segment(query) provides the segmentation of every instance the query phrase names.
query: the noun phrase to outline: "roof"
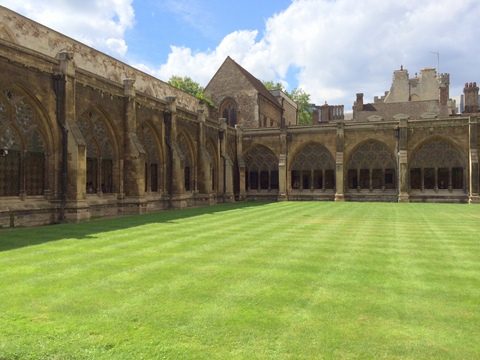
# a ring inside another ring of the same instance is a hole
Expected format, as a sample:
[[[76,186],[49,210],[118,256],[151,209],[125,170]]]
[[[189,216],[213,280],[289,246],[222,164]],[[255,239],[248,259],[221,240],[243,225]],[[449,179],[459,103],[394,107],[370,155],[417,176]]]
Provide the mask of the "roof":
[[[260,80],[255,77],[245,69],[237,63],[236,63],[229,55],[225,61],[230,60],[236,65],[241,72],[252,85],[262,96],[266,98],[280,108],[281,106],[277,100],[269,91],[263,84]]]

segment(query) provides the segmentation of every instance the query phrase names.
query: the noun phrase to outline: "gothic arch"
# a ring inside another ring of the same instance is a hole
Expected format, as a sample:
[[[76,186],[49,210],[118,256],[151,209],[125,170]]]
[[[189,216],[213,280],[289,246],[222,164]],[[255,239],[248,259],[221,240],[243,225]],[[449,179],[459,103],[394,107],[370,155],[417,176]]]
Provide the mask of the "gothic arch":
[[[11,85],[7,87],[1,85],[0,99],[0,196],[37,195],[44,195],[50,187],[48,175],[49,171],[49,158],[53,152],[53,138],[50,128],[42,110],[37,104],[34,98],[18,86]]]
[[[117,138],[110,121],[100,109],[93,107],[86,111],[78,118],[77,123],[85,141],[87,162],[86,171],[86,191],[91,194],[116,193],[119,186],[118,181],[119,166],[118,164],[119,156]]]
[[[369,139],[358,144],[351,152],[347,163],[347,188],[350,190],[396,190],[396,170],[397,168],[395,156],[385,143],[374,139]]]
[[[274,190],[278,191],[278,159],[274,153],[268,147],[258,144],[251,147],[244,153],[243,157],[245,162],[246,170],[247,190]]]
[[[194,152],[194,148],[193,143],[189,135],[182,130],[177,137],[177,141],[181,163],[183,171],[184,189],[187,191],[193,191],[195,188],[195,181],[194,177],[196,173],[195,169]]]
[[[290,165],[291,188],[300,190],[331,189],[335,189],[335,161],[329,150],[321,144],[316,142],[309,142],[299,149],[292,158]]]
[[[218,188],[218,159],[217,152],[218,154],[217,148],[216,146],[211,139],[208,139],[206,143],[207,151],[207,155],[209,159],[210,165],[210,178],[211,182],[209,185],[209,189],[212,191],[216,191]]]
[[[415,148],[409,161],[410,175],[410,189],[423,191],[428,189],[439,191],[466,190],[467,157],[462,150],[453,143],[447,139],[442,137],[430,137],[422,142]]]
[[[237,124],[238,118],[237,120],[238,114],[238,106],[236,102],[233,98],[230,97],[224,98],[219,108],[219,113],[221,117],[226,119],[228,125],[233,127]]]
[[[163,175],[165,170],[164,163],[165,165],[163,151],[159,137],[154,125],[148,121],[144,121],[141,131],[140,138],[146,153],[145,164],[145,192],[161,192],[163,189]]]

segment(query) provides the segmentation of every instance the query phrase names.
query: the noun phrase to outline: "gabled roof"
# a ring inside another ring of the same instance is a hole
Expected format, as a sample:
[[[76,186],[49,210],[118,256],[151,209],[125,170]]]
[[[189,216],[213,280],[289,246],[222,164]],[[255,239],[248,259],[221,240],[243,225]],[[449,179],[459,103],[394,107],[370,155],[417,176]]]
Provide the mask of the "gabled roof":
[[[240,65],[236,62],[228,55],[224,62],[220,68],[228,61],[235,65],[238,69],[245,77],[250,84],[257,90],[257,92],[267,99],[275,105],[281,107],[278,101],[269,91],[263,84],[260,80],[255,77]]]

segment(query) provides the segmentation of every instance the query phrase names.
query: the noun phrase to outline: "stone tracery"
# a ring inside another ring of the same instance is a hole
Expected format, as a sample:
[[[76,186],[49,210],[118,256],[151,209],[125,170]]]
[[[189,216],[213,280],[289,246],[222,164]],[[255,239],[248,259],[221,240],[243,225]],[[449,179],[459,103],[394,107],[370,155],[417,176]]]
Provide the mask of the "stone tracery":
[[[335,166],[335,162],[331,154],[323,145],[316,143],[308,143],[298,152],[293,161],[291,167],[291,187],[294,189],[305,190],[324,189],[334,189],[335,185],[335,177],[334,172]]]
[[[2,152],[0,159],[0,196],[17,196],[22,194],[31,195],[43,195],[46,189],[46,155],[45,142],[39,128],[40,120],[36,111],[23,94],[15,90],[9,89],[3,92],[0,98],[0,148]]]
[[[278,190],[278,159],[272,151],[266,147],[261,145],[256,145],[248,151],[244,156],[246,167],[247,190]]]

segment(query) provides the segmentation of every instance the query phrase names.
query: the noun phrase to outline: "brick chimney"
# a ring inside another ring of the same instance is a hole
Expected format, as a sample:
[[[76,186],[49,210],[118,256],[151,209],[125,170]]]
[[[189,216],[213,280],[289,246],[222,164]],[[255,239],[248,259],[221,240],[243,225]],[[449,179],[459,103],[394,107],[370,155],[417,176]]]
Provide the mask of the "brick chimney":
[[[465,104],[464,109],[464,113],[474,113],[479,112],[479,103],[478,98],[479,92],[479,88],[475,82],[472,83],[466,83],[464,89],[464,98]]]
[[[357,93],[356,96],[356,100],[354,103],[354,109],[352,110],[358,111],[362,111],[364,106],[363,100],[364,94],[362,93]]]

